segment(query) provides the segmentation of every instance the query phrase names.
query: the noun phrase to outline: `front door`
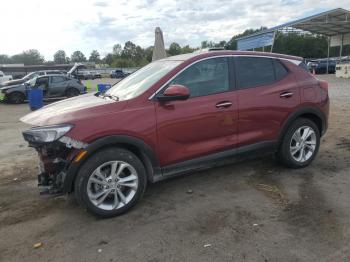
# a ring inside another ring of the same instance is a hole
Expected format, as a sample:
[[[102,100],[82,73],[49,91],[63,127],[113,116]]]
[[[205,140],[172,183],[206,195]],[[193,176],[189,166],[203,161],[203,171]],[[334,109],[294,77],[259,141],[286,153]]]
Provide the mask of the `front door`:
[[[44,97],[48,97],[49,79],[50,78],[46,76],[44,77],[38,77],[36,80],[35,87],[43,90],[43,95]]]
[[[161,102],[157,101],[155,106],[157,119],[158,141],[158,149],[161,166],[165,166],[227,150],[234,148],[237,142],[237,109],[238,111],[237,98],[232,81],[230,81],[230,69],[229,58],[225,57],[207,59],[193,64],[178,75],[167,85],[178,84],[186,86],[190,92],[190,96],[187,100],[179,101]]]

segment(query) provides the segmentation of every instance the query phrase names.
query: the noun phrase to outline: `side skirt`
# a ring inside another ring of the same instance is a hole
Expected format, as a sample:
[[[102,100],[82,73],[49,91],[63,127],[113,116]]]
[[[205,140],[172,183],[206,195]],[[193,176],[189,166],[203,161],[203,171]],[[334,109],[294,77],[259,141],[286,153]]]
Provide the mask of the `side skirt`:
[[[161,169],[162,175],[158,174],[153,177],[153,181],[155,182],[177,176],[196,171],[209,169],[217,166],[221,166],[237,162],[248,159],[253,159],[259,156],[273,153],[277,151],[277,147],[278,145],[277,141],[267,141],[250,145],[213,154],[201,157],[162,167]]]

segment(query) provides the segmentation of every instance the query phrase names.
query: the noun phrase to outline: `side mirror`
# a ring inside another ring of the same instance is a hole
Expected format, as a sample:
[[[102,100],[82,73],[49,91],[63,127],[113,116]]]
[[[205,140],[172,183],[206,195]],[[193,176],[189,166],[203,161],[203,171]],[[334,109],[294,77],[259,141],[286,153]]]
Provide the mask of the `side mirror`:
[[[164,101],[181,100],[185,100],[189,98],[190,94],[189,89],[186,87],[182,85],[170,85],[164,90],[163,94],[157,96],[157,99],[160,101]]]

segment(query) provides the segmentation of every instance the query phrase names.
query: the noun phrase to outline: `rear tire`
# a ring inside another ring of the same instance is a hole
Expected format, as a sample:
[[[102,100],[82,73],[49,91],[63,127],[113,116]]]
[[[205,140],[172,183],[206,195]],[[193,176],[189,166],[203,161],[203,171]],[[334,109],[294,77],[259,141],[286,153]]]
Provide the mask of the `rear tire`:
[[[8,95],[7,101],[14,104],[19,104],[23,103],[25,99],[25,95],[19,92],[13,92]]]
[[[316,124],[311,120],[304,118],[299,118],[290,126],[288,130],[285,134],[282,140],[277,156],[278,160],[284,165],[291,168],[300,168],[308,166],[313,160],[317,154],[319,149],[320,141],[320,132]]]
[[[80,94],[79,90],[78,90],[75,88],[68,88],[66,92],[66,96],[68,97],[72,97],[77,96]]]
[[[130,210],[141,198],[145,190],[147,182],[145,168],[140,159],[134,154],[127,150],[119,148],[109,148],[98,152],[91,156],[82,166],[77,176],[75,183],[75,195],[77,202],[87,209],[87,211],[96,216],[106,218],[120,215]]]

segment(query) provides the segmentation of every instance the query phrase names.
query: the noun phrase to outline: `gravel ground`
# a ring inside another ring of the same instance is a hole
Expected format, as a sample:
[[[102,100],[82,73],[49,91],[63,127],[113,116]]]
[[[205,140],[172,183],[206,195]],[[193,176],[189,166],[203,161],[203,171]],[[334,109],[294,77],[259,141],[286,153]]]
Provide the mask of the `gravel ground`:
[[[143,199],[132,211],[120,217],[102,220],[95,218],[79,208],[71,197],[50,198],[39,196],[36,184],[36,153],[22,140],[21,131],[27,127],[17,120],[29,111],[28,105],[0,105],[0,261],[159,261],[350,261],[350,190],[350,120],[349,116],[350,80],[336,79],[332,76],[321,76],[330,82],[331,109],[328,133],[323,137],[319,154],[311,166],[303,169],[293,170],[279,166],[269,157],[205,171],[158,183],[149,186]],[[42,247],[34,248],[34,243],[42,243]]]

